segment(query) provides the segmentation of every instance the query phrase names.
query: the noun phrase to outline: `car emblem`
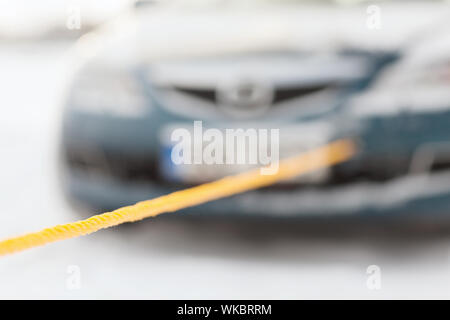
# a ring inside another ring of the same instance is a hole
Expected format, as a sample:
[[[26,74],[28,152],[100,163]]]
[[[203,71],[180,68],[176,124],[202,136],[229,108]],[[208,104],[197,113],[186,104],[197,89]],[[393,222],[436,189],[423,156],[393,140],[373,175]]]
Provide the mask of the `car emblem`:
[[[270,106],[273,100],[273,88],[271,84],[263,80],[250,78],[242,78],[238,80],[223,81],[218,84],[216,91],[216,95],[218,106],[226,112],[242,116],[250,116],[260,114],[267,110]]]

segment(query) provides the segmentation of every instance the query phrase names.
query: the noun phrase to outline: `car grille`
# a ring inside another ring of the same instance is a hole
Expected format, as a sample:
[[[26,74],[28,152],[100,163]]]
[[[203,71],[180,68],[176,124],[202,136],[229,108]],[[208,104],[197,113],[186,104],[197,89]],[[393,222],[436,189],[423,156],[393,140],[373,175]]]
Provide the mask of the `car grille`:
[[[278,88],[275,90],[273,99],[272,103],[273,105],[293,99],[301,98],[313,94],[329,89],[336,89],[337,85],[333,83],[328,84],[309,85],[293,88]],[[211,103],[217,104],[216,90],[208,88],[209,89],[199,88],[191,88],[178,86],[174,86],[173,89],[179,93],[189,95],[193,97],[198,98]]]

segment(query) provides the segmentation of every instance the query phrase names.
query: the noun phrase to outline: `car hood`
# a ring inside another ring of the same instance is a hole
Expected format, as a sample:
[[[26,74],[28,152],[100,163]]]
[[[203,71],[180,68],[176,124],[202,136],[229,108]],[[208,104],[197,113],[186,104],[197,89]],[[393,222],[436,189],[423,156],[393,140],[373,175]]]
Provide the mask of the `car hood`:
[[[417,37],[425,30],[431,30],[437,21],[446,21],[450,12],[450,6],[438,3],[411,3],[406,12],[403,5],[396,3],[383,3],[380,7],[383,12],[381,30],[372,30],[366,26],[368,15],[366,5],[339,6],[322,4],[281,2],[256,6],[218,5],[185,7],[167,4],[156,5],[144,10],[131,11],[112,21],[93,33],[87,35],[80,40],[78,51],[90,57],[98,57],[99,63],[132,63],[137,61],[151,63],[155,61],[188,57],[199,57],[238,53],[253,51],[292,50],[322,52],[336,51],[341,48],[358,48],[384,50],[398,50],[407,44],[413,37]],[[400,15],[403,22],[397,21]]]

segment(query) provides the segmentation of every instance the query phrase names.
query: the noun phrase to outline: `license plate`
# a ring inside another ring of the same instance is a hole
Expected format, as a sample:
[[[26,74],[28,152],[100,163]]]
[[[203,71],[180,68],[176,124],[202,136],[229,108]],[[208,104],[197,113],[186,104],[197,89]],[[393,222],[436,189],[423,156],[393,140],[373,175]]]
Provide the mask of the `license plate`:
[[[223,164],[207,164],[203,161],[199,164],[194,164],[193,161],[189,164],[175,164],[172,160],[172,152],[173,148],[177,142],[172,142],[170,138],[173,131],[178,128],[183,128],[192,133],[194,128],[191,122],[186,124],[173,124],[165,127],[160,133],[159,167],[161,176],[166,180],[179,183],[194,184],[207,182],[263,166],[260,164],[225,164],[226,148],[224,148],[224,155]],[[330,127],[324,123],[316,124],[282,126],[279,130],[279,141],[273,145],[279,150],[279,160],[293,156],[324,144],[328,142],[331,132]],[[329,170],[325,168],[299,177],[288,180],[289,184],[296,183],[321,183],[326,181],[329,175]],[[259,152],[254,148],[249,148],[248,142],[245,151],[247,161],[250,157],[250,153]],[[225,128],[238,128],[234,125],[229,127],[222,125],[220,130],[225,137]],[[251,124],[245,125],[240,124],[239,127],[245,130],[249,128],[255,128]],[[209,142],[202,143],[203,150]],[[265,128],[261,124],[257,128]],[[271,128],[275,128],[272,124]],[[203,130],[207,130],[206,126]]]

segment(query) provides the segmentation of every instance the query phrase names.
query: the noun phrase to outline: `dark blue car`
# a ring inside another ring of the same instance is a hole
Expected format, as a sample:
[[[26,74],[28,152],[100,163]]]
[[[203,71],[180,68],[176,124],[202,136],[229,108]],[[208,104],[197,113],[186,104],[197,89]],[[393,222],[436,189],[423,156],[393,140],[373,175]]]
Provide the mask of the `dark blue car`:
[[[201,121],[206,128],[278,128],[280,133],[280,158],[327,143],[343,136],[357,140],[360,147],[358,156],[347,163],[274,186],[206,204],[190,210],[196,213],[283,216],[375,213],[379,214],[436,212],[445,213],[450,203],[450,181],[447,176],[448,160],[447,143],[450,139],[450,104],[443,93],[429,93],[432,98],[427,100],[412,96],[426,91],[424,86],[408,75],[418,67],[414,62],[415,51],[404,53],[366,51],[349,47],[332,48],[295,45],[292,30],[284,28],[282,16],[292,20],[296,7],[281,6],[275,12],[245,11],[231,19],[225,11],[208,14],[207,29],[191,22],[199,20],[198,11],[177,12],[163,21],[156,15],[150,24],[153,29],[160,24],[168,32],[155,37],[147,36],[137,22],[120,24],[123,37],[108,38],[114,23],[96,36],[90,35],[83,39],[79,51],[88,53],[76,70],[66,101],[62,134],[62,156],[66,191],[72,199],[98,209],[112,209],[224,176],[233,172],[225,165],[216,166],[200,165],[177,167],[172,165],[170,156],[173,145],[169,138],[173,128],[191,128],[195,121]],[[431,85],[431,91],[449,87],[444,76]],[[408,83],[398,85],[408,87],[403,92],[394,85],[400,71]],[[273,32],[257,36],[269,24]]]

